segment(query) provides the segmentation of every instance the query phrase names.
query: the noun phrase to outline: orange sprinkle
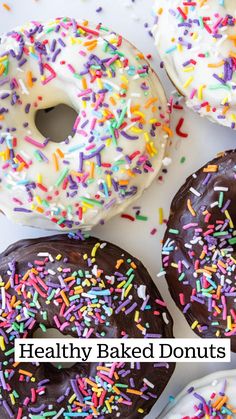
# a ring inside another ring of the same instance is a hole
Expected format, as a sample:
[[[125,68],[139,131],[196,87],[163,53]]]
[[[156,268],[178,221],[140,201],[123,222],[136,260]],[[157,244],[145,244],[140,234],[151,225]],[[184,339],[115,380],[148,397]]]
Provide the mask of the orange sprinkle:
[[[25,375],[31,377],[34,375],[28,371],[20,369],[19,370],[19,374]]]
[[[86,377],[86,382],[91,386],[97,388],[98,387],[96,383],[91,380],[87,378]]]
[[[222,397],[221,397],[216,400],[212,405],[212,407],[216,409],[216,410],[220,410],[227,401],[228,399],[228,397],[226,396]]]
[[[70,305],[69,301],[64,291],[62,290],[60,293],[61,296],[67,307]]]
[[[163,130],[171,137],[173,137],[173,131],[169,128],[171,127],[166,126],[168,125],[163,124],[162,127]]]
[[[121,268],[120,267],[124,262],[124,260],[123,259],[119,259],[118,261],[117,259],[116,268],[117,269]]]
[[[214,64],[208,64],[208,67],[211,68],[216,68],[220,67],[224,65],[224,61],[223,60],[218,63]]]
[[[37,212],[42,213],[44,213],[44,209],[40,207],[37,207],[35,208]]]
[[[56,151],[58,155],[62,158],[64,158],[64,153],[58,148],[57,147]]]
[[[69,282],[75,279],[75,277],[73,276],[69,277],[68,277],[64,279],[64,282]]]
[[[111,104],[115,106],[116,104],[116,102],[114,98],[112,97],[110,97],[110,100]]]
[[[218,166],[216,165],[209,165],[203,169],[203,172],[207,173],[210,172],[217,172],[218,170]]]
[[[85,78],[82,78],[81,82],[82,80],[82,86],[85,91],[87,88],[87,82]]]
[[[129,389],[126,390],[126,392],[131,394],[140,395],[140,396],[144,393],[138,390],[132,389],[127,388]]]
[[[155,96],[154,98],[150,98],[145,104],[144,107],[147,109],[148,108],[158,100]]]
[[[57,157],[55,153],[53,153],[52,157],[53,155],[53,162],[55,170],[58,171],[59,170],[59,166]]]
[[[112,387],[112,388],[115,393],[119,395],[120,394],[120,390],[115,386]]]
[[[31,88],[33,87],[33,83],[32,72],[30,71],[28,71],[26,75],[26,79],[28,87]]]
[[[9,5],[5,3],[2,4],[2,5],[7,11],[11,11],[11,9]]]
[[[195,217],[196,216],[196,212],[194,210],[192,206],[191,201],[189,198],[187,201],[187,206],[189,211],[192,215],[193,216]]]
[[[127,180],[120,180],[119,183],[119,185],[124,186],[128,185],[129,183],[129,181]]]
[[[5,69],[5,68],[3,64],[0,64],[0,75],[2,75]]]
[[[133,262],[130,263],[132,264],[130,264],[133,269],[137,269],[137,265]]]

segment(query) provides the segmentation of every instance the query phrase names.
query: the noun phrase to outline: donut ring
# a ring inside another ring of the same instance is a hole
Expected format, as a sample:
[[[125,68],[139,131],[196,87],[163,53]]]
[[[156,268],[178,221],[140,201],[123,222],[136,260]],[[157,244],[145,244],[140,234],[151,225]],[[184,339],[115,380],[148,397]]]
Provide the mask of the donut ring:
[[[208,407],[211,413],[212,417],[218,417],[219,413],[221,419],[226,419],[231,416],[234,417],[236,412],[235,403],[236,370],[230,370],[213,373],[199,380],[197,380],[189,384],[174,400],[167,408],[160,417],[160,419],[181,419],[185,418],[192,419],[196,417],[205,417],[206,413],[206,407]],[[222,405],[218,407],[218,406],[221,401]]]
[[[0,98],[1,102],[0,115],[0,150],[1,172],[0,199],[2,211],[12,220],[19,223],[47,229],[68,230],[80,228],[87,229],[119,213],[135,199],[139,198],[145,188],[149,186],[161,167],[170,131],[168,126],[169,120],[165,95],[158,78],[143,55],[126,40],[101,25],[94,27],[88,23],[66,18],[60,18],[45,24],[34,22],[10,32],[2,37],[0,47]],[[35,115],[37,110],[53,107],[62,103],[74,108],[78,114],[71,135],[60,144],[44,138],[35,125]]]
[[[55,328],[65,335],[69,334],[75,338],[124,338],[128,337],[137,338],[173,338],[171,317],[158,291],[144,266],[136,259],[116,246],[93,238],[77,240],[60,235],[46,238],[21,241],[9,247],[0,257],[1,292],[0,365],[0,419],[17,418],[33,418],[37,415],[59,418],[82,417],[89,419],[95,417],[102,419],[123,418],[132,419],[143,418],[153,406],[168,382],[174,370],[174,364],[158,364],[148,363],[142,364],[118,363],[114,364],[78,363],[72,367],[59,370],[51,364],[32,364],[28,362],[14,366],[13,357],[14,341],[15,337],[31,337],[39,325],[44,332],[49,328]]]
[[[187,179],[185,183],[176,195],[171,205],[171,212],[167,227],[162,251],[163,267],[172,297],[192,328],[199,336],[208,338],[221,337],[227,337],[231,338],[232,351],[236,352],[236,306],[235,302],[236,292],[235,260],[236,232],[236,210],[233,197],[236,193],[235,168],[236,162],[236,150],[223,153]]]
[[[155,41],[159,53],[165,65],[166,70],[171,80],[178,90],[185,98],[187,106],[202,116],[206,116],[212,121],[236,129],[236,85],[235,81],[236,65],[236,54],[235,31],[236,24],[235,13],[235,0],[227,0],[223,2],[216,0],[208,0],[193,2],[188,6],[185,0],[155,0],[155,7],[156,23],[154,30]]]

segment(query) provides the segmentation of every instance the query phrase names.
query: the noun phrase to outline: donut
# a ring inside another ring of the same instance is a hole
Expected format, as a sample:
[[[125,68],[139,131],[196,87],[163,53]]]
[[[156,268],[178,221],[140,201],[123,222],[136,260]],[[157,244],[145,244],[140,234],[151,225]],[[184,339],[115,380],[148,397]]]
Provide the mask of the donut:
[[[179,92],[184,96],[188,107],[197,112],[202,116],[206,116],[213,122],[235,129],[236,125],[236,85],[235,81],[236,63],[236,53],[235,30],[236,25],[235,0],[200,0],[196,1],[172,0],[155,0],[155,18],[154,35],[157,48],[169,76]]]
[[[2,212],[14,222],[46,229],[71,231],[79,228],[87,229],[119,213],[141,195],[160,170],[170,134],[168,106],[164,92],[159,80],[142,53],[127,41],[101,24],[95,26],[88,22],[67,18],[59,18],[46,23],[32,22],[3,35],[0,44],[0,160],[1,164],[0,205]],[[76,111],[77,116],[69,136],[59,144],[53,138],[45,138],[36,127],[35,120],[37,111],[54,107],[63,103]]]
[[[231,339],[232,351],[236,352],[236,278],[235,274],[236,222],[236,208],[234,202],[234,197],[236,193],[236,150],[222,153],[187,179],[185,183],[175,196],[171,205],[170,215],[163,243],[162,255],[163,267],[172,297],[195,333],[204,338],[226,337]]]
[[[147,271],[141,263],[125,251],[116,246],[91,237],[83,240],[80,232],[69,237],[60,235],[46,238],[23,240],[10,246],[0,257],[1,293],[0,362],[0,419],[14,418],[21,419],[48,417],[59,418],[82,417],[89,419],[96,417],[101,419],[124,418],[132,419],[143,418],[150,410],[164,389],[174,370],[174,364],[160,363],[77,363],[70,368],[59,369],[51,363],[14,363],[14,338],[32,338],[39,328],[44,332],[53,328],[58,330],[64,335],[76,338],[172,338],[172,320],[164,302]]]
[[[160,419],[184,419],[207,418],[216,418],[227,419],[235,417],[236,413],[235,397],[236,375],[236,370],[231,370],[227,371],[223,371],[214,373],[193,382],[174,399],[160,417]]]

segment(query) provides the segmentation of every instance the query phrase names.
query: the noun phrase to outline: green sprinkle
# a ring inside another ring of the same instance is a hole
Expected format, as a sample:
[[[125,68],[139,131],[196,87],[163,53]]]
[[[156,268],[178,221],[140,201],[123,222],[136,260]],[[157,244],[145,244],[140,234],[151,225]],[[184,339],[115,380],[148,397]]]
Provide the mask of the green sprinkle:
[[[81,197],[81,201],[91,205],[95,205],[101,207],[104,205],[100,202],[96,200],[87,198],[85,197]]]
[[[69,173],[69,169],[67,168],[65,168],[61,174],[56,182],[56,187],[59,187],[68,174]]]

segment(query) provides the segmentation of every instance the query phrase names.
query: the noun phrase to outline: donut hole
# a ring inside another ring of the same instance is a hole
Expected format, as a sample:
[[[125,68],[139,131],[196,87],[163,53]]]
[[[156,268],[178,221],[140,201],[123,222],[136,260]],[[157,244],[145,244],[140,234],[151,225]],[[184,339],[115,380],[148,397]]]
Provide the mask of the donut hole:
[[[35,118],[35,124],[38,130],[45,138],[49,138],[51,142],[59,143],[64,142],[69,136],[73,137],[74,135],[73,127],[76,119],[78,115],[76,111],[71,107],[65,104],[60,104],[54,107],[43,109],[37,110]]]
[[[48,328],[46,332],[42,332],[44,331],[40,328],[37,328],[33,334],[33,338],[43,339],[48,338],[61,339],[66,337],[66,339],[70,339],[74,337],[70,335],[63,335],[59,330],[52,328]],[[62,363],[56,362],[50,362],[48,363],[59,369],[67,369],[72,367],[77,363],[75,362],[60,362]]]

